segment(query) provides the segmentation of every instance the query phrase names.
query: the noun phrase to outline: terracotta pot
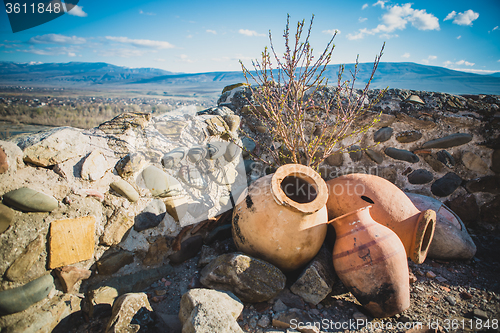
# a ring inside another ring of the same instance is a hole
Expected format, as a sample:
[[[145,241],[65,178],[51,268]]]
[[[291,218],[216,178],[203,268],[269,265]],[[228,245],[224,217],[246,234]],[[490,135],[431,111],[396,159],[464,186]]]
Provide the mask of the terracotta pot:
[[[301,267],[313,258],[318,252],[326,236],[328,218],[325,204],[327,200],[328,193],[326,185],[320,175],[310,168],[302,165],[294,164],[288,164],[278,168],[274,174],[265,176],[252,183],[246,191],[241,194],[233,213],[233,238],[236,245],[239,250],[253,256],[266,260],[284,271],[290,271]]]
[[[476,252],[476,247],[461,219],[448,207],[438,200],[427,196],[410,193],[405,193],[416,207],[421,210],[428,209],[433,209],[436,213],[436,225],[433,239],[429,247],[428,256],[432,258],[444,260],[467,260],[472,258]]]
[[[435,212],[431,210],[419,211],[403,191],[390,182],[378,176],[365,174],[349,174],[328,181],[329,197],[327,204],[329,219],[346,214],[370,204],[374,207],[369,211],[374,220],[388,227],[398,235],[404,246],[408,257],[416,263],[420,264],[425,260],[434,232],[436,217]]]
[[[374,221],[370,214],[370,205],[336,218],[329,222],[335,227],[336,237],[333,253],[333,262],[337,275],[343,283],[362,305],[375,317],[388,317],[402,312],[410,306],[409,273],[407,259],[404,246],[396,234],[388,228]]]

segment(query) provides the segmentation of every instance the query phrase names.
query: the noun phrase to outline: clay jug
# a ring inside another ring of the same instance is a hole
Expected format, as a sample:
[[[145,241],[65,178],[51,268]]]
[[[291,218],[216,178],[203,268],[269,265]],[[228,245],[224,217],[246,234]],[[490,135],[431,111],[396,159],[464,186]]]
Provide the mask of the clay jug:
[[[334,226],[336,233],[336,238],[333,251],[333,262],[337,275],[343,283],[362,305],[375,317],[388,317],[402,312],[410,306],[409,273],[407,259],[403,244],[396,234],[388,228],[374,221],[369,213],[371,205],[340,216],[328,222]]]
[[[428,250],[428,257],[436,259],[447,260],[467,260],[472,259],[476,252],[476,246],[470,236],[462,220],[448,207],[438,200],[427,196],[411,193],[405,193],[417,208],[422,210],[427,209],[433,209],[436,213],[436,224],[434,236]]]
[[[425,259],[434,234],[436,215],[433,210],[419,211],[403,191],[390,182],[378,176],[366,174],[349,174],[328,181],[329,197],[327,204],[329,219],[343,215],[368,205],[373,206],[370,212],[374,220],[388,227],[398,235],[404,246],[408,257],[417,264],[423,263]]]
[[[235,244],[240,251],[272,263],[283,271],[290,271],[301,267],[313,258],[318,252],[326,236],[328,222],[326,204],[328,193],[326,185],[320,175],[310,168],[302,165],[294,164],[289,164],[279,167],[274,174],[265,176],[253,182],[238,200],[233,212],[232,231]]]

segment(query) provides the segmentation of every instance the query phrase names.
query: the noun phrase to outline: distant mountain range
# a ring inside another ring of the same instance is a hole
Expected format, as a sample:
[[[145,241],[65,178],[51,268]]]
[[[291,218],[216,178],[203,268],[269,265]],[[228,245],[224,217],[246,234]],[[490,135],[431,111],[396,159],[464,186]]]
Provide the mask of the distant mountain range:
[[[103,87],[127,87],[132,85],[137,88],[143,86],[148,89],[154,87],[167,90],[172,86],[200,87],[210,90],[219,91],[222,86],[245,81],[242,72],[214,72],[190,74],[186,73],[176,73],[154,68],[130,68],[117,66],[105,63],[84,63],[80,62],[31,64],[7,62],[0,62],[0,85],[66,86],[71,87]],[[404,63],[380,63],[370,88],[395,88],[443,92],[455,94],[500,94],[500,72],[489,75],[482,75],[452,70],[441,67],[429,66],[406,62]],[[361,89],[370,76],[372,67],[372,63],[363,63],[359,65],[359,73],[356,86]],[[329,79],[329,84],[336,84],[339,65],[329,65],[324,75]],[[349,74],[354,68],[354,64],[347,64],[345,68],[344,79],[349,78]]]

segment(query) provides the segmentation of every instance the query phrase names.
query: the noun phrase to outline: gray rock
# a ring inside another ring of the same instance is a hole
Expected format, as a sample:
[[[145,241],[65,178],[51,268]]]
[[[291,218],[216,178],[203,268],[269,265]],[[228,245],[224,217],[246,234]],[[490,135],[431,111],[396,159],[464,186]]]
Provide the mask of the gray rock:
[[[344,157],[342,153],[336,153],[332,154],[326,158],[326,163],[330,165],[331,166],[336,166],[338,167],[342,165],[344,160]]]
[[[20,287],[10,289],[0,292],[0,314],[4,315],[16,313],[24,310],[47,297],[49,293],[54,287],[54,282],[53,278],[49,273]]]
[[[356,145],[352,145],[354,146],[349,147],[348,152],[349,150],[349,155],[351,159],[353,162],[357,162],[360,161],[363,155],[363,153],[360,146]]]
[[[112,315],[106,328],[106,333],[139,332],[141,329],[145,331],[148,324],[152,323],[153,319],[146,314],[154,312],[145,293],[128,293],[117,298],[113,304]],[[142,309],[146,313],[139,313]],[[138,317],[143,320],[137,320]]]
[[[31,212],[50,212],[58,207],[58,202],[55,198],[34,190],[26,187],[23,187],[16,190],[13,190],[3,195],[3,203],[11,207],[22,211]]]
[[[22,254],[18,257],[5,273],[5,277],[9,280],[14,282],[22,280],[33,265],[39,258],[41,253],[45,247],[45,240],[42,235],[38,235],[25,249]]]
[[[431,182],[433,179],[433,175],[430,171],[423,169],[417,169],[410,173],[407,177],[408,177],[408,181],[412,184],[425,184]]]
[[[116,163],[115,168],[117,172],[121,177],[125,178],[132,175],[140,170],[145,161],[144,157],[141,153],[135,152],[137,153],[131,153],[122,158]]]
[[[233,161],[239,156],[241,152],[241,148],[239,146],[232,142],[230,142],[227,146],[225,154],[224,152],[224,157],[227,162],[231,162]]]
[[[85,180],[94,181],[98,180],[103,177],[105,173],[109,168],[108,163],[104,155],[100,151],[96,150],[88,155],[82,165],[81,172],[81,178]]]
[[[462,156],[462,162],[468,169],[479,173],[484,174],[488,172],[488,166],[485,161],[475,154],[471,152],[464,152]]]
[[[458,215],[462,221],[466,224],[470,223],[474,223],[479,220],[479,207],[476,200],[475,196],[472,194],[467,193],[467,194],[460,195],[451,200],[447,200],[444,204],[451,209],[454,213]]]
[[[432,140],[425,143],[422,146],[423,149],[434,148],[448,148],[465,144],[472,140],[472,135],[467,133],[456,133],[445,137]]]
[[[384,160],[383,155],[376,151],[371,149],[369,149],[365,150],[365,152],[370,159],[371,159],[378,164],[381,164],[383,161]]]
[[[197,265],[200,268],[204,267],[209,264],[212,260],[216,259],[218,255],[216,250],[206,245],[203,245],[200,252],[200,256]]]
[[[179,318],[183,326],[182,333],[203,333],[210,332],[233,333],[241,333],[243,332],[236,321],[243,309],[243,305],[239,299],[231,293],[220,291],[198,288],[200,289],[192,289],[183,295],[181,299],[180,306]]]
[[[200,235],[196,235],[185,240],[181,243],[181,249],[173,254],[169,258],[172,264],[178,264],[183,262],[197,255],[198,252],[203,244],[203,239]]]
[[[242,154],[244,158],[248,157],[255,149],[256,148],[256,144],[254,140],[248,137],[243,137],[242,140],[242,145],[244,149],[243,150]]]
[[[123,179],[118,179],[120,180],[115,181],[110,184],[110,186],[114,191],[128,199],[128,200],[132,202],[136,202],[139,198],[139,194],[128,182]]]
[[[500,173],[500,150],[496,149],[492,154],[491,161],[491,170],[498,174]]]
[[[271,324],[271,320],[269,315],[264,315],[258,320],[257,325],[258,326],[264,328],[270,325]]]
[[[451,154],[445,150],[442,150],[437,153],[437,160],[439,161],[449,168],[453,168],[455,165],[455,160]]]
[[[24,161],[39,166],[46,167],[54,165],[75,157],[84,155],[89,149],[89,137],[82,134],[80,130],[68,127],[62,127],[52,131],[50,135],[44,138],[40,141],[24,149]]]
[[[374,133],[373,140],[376,142],[384,142],[390,139],[393,133],[393,129],[389,127],[382,127]]]
[[[153,228],[160,224],[164,217],[165,217],[166,209],[165,205],[162,200],[158,199],[153,199],[144,209],[142,212],[137,215],[134,219],[134,229],[139,232],[151,228]]]
[[[153,196],[158,197],[168,197],[177,196],[181,194],[182,190],[182,186],[177,179],[173,177],[168,175],[164,172],[158,168],[154,166],[149,166],[143,170],[142,175],[146,186],[151,192]]]
[[[466,182],[465,186],[468,191],[472,193],[483,192],[495,194],[500,194],[500,175],[495,175],[493,176],[487,176],[476,178]]]
[[[134,253],[127,251],[119,251],[103,257],[96,263],[97,269],[100,275],[110,275],[118,271],[122,267],[131,263],[134,261]]]
[[[0,234],[4,232],[9,228],[12,221],[14,217],[14,211],[10,208],[0,203]]]
[[[411,163],[415,163],[419,162],[419,157],[415,154],[407,150],[394,148],[393,147],[389,147],[384,150],[385,154],[394,159],[406,161]]]
[[[397,134],[396,139],[398,142],[403,143],[410,143],[416,141],[417,141],[422,138],[422,133],[418,131],[414,130],[410,131],[405,131]]]
[[[283,302],[281,299],[278,299],[273,305],[273,311],[275,312],[279,312],[286,311],[288,308]]]
[[[138,292],[150,286],[153,282],[158,280],[167,275],[172,274],[173,270],[171,265],[164,265],[158,268],[142,270],[136,273],[126,275],[108,279],[95,284],[89,287],[89,291],[98,289],[98,288],[107,286],[116,290],[119,295],[132,292]]]
[[[286,278],[282,272],[274,266],[262,260],[250,257],[241,253],[232,253],[222,255],[213,261],[202,270],[200,280],[203,285],[213,289],[228,290],[232,292],[245,302],[261,302],[274,298],[285,286]]]
[[[441,197],[445,197],[453,193],[461,184],[462,180],[456,173],[450,172],[444,176],[434,182],[431,186],[431,192],[435,195]]]
[[[301,296],[305,301],[315,305],[321,302],[332,291],[332,287],[335,281],[334,271],[331,252],[330,252],[323,246],[320,251],[310,263],[308,264],[294,284],[291,286],[290,290],[297,295]]]

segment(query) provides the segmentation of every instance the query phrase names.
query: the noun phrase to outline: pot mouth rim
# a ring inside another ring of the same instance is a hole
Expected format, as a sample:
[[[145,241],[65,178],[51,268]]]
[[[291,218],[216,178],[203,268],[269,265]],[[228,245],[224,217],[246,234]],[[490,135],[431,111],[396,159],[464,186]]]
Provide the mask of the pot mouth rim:
[[[298,164],[285,164],[277,169],[273,175],[271,181],[271,191],[274,198],[278,204],[289,207],[303,213],[309,214],[317,211],[326,206],[326,203],[328,199],[328,189],[326,184],[319,174],[310,167]],[[300,203],[287,196],[281,187],[282,181],[289,176],[294,176],[301,179],[314,186],[317,194],[315,198],[311,201],[306,203]]]

